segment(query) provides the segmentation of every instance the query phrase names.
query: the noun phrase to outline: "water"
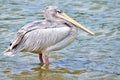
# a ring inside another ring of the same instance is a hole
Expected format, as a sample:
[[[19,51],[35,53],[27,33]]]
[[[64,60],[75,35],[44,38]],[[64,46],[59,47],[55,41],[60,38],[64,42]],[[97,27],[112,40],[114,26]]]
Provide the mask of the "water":
[[[49,69],[43,69],[39,64],[38,55],[30,53],[21,53],[13,57],[8,57],[1,54],[0,55],[0,80],[119,80],[120,78],[120,24],[120,0],[68,0],[70,1],[64,0],[0,0],[0,52],[4,51],[7,47],[9,43],[14,37],[13,35],[24,25],[32,21],[44,19],[43,13],[44,8],[49,5],[56,5],[62,9],[66,13],[88,28],[92,31],[96,33],[95,37],[91,36],[80,30],[78,31],[78,35],[74,42],[69,46],[62,50],[55,52],[51,52],[49,55],[50,60],[51,64],[50,63]]]

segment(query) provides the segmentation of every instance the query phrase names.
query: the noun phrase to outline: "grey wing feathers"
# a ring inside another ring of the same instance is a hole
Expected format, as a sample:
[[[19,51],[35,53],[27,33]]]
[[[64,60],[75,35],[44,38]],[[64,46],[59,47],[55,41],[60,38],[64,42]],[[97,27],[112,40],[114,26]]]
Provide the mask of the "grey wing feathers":
[[[28,24],[22,27],[17,33],[16,37],[12,42],[9,49],[11,50],[18,45],[26,33],[39,28],[40,29],[41,28],[45,28],[45,26],[38,26],[41,25],[42,21],[35,21],[33,22]]]

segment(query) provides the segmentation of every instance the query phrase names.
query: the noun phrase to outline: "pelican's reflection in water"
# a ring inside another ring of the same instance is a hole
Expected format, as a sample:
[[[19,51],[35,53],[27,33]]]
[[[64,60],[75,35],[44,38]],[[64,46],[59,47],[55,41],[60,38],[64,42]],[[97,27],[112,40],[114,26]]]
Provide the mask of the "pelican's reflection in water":
[[[35,75],[34,78],[36,77],[36,80],[65,80],[68,79],[69,80],[78,79],[74,76],[72,75],[79,75],[85,72],[84,70],[80,70],[80,68],[84,66],[83,63],[82,63],[78,61],[76,61],[76,62],[75,64],[78,65],[76,64],[78,62],[80,63],[79,66],[80,65],[77,70],[69,69],[71,68],[70,65],[72,65],[71,62],[72,64],[73,62],[73,65],[75,61],[64,60],[58,60],[58,62],[55,62],[54,64],[54,62],[48,66],[49,65],[43,66],[39,65],[38,67],[32,68],[30,69],[34,72],[38,72],[35,74],[33,75]],[[58,63],[62,63],[60,62],[64,62],[63,65]],[[66,62],[68,62],[67,66],[66,63]]]

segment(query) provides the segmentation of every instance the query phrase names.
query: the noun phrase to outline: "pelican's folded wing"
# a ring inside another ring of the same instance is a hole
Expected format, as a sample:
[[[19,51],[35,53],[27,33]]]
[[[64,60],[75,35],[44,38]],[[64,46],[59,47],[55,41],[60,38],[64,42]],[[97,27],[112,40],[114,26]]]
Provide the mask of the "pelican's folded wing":
[[[47,27],[48,26],[43,24],[46,22],[42,21],[35,21],[33,22],[28,24],[24,26],[18,31],[16,36],[14,40],[11,42],[9,50],[10,49],[11,50],[17,46],[21,41],[25,34],[31,31],[38,29],[42,29]],[[48,23],[48,25],[49,25],[49,24]]]

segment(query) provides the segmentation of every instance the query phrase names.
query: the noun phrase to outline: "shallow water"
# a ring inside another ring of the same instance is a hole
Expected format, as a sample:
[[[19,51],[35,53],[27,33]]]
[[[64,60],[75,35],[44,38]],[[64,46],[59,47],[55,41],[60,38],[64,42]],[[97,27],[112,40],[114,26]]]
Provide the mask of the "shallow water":
[[[61,50],[56,52],[51,52],[49,55],[50,61],[51,63],[48,69],[41,68],[39,64],[38,55],[30,53],[21,53],[13,57],[8,57],[1,54],[0,55],[0,80],[119,80],[120,78],[120,24],[120,0],[68,0],[70,1],[64,0],[0,0],[0,52],[4,51],[6,49],[10,42],[14,37],[14,35],[17,31],[19,29],[24,25],[32,21],[44,19],[43,13],[44,11],[43,10],[46,6],[51,5],[56,5],[62,9],[66,13],[88,28],[92,31],[96,33],[95,37],[91,36],[84,32],[80,30],[78,31],[78,35],[74,42],[69,46],[64,49]]]

